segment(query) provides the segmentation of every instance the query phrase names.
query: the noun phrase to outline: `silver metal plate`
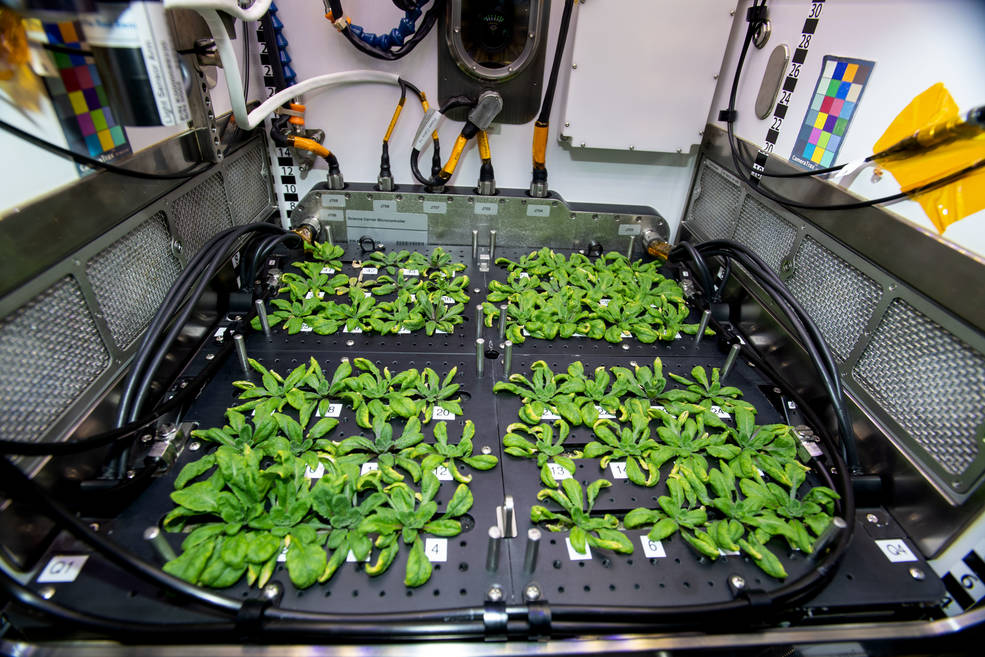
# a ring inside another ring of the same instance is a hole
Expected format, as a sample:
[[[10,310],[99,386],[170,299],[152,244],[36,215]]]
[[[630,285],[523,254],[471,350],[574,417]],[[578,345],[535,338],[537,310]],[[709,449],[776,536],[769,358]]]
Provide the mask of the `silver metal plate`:
[[[773,109],[781,84],[786,66],[789,61],[789,47],[785,44],[779,44],[772,52],[765,68],[761,85],[755,103],[755,112],[757,117],[761,119],[767,118]]]

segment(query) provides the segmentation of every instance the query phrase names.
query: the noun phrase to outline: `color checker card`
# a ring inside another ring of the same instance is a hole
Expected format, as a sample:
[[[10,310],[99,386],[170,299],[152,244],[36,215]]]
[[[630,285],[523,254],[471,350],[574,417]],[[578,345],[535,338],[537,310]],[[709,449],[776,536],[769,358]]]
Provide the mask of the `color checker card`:
[[[789,160],[810,170],[828,167],[835,163],[843,140],[854,116],[875,62],[831,56],[825,56],[818,82]]]

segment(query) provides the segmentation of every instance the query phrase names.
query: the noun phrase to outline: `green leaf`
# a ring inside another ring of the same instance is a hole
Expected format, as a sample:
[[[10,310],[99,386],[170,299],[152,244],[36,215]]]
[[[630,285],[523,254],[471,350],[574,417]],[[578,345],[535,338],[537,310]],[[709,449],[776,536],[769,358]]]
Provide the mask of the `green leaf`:
[[[461,525],[459,521],[448,518],[443,518],[426,523],[422,529],[426,532],[437,536],[448,537],[455,536],[461,533]]]
[[[740,539],[738,542],[742,548],[764,572],[778,579],[783,579],[787,577],[787,573],[778,558],[756,539],[752,536],[750,540]]]
[[[316,544],[305,544],[293,539],[289,544],[286,563],[290,580],[299,589],[307,588],[314,584],[325,569],[327,564],[327,554],[321,546]]]
[[[321,438],[332,431],[340,422],[337,418],[325,417],[318,420],[308,433],[308,437],[314,439]]]
[[[215,541],[210,540],[203,542],[184,552],[176,558],[164,564],[162,569],[169,574],[194,584],[197,582],[207,563],[215,547]]]
[[[453,518],[461,516],[469,510],[473,504],[473,497],[471,492],[466,484],[459,484],[452,498],[447,505],[444,517]]]
[[[483,471],[491,469],[496,466],[498,462],[498,457],[491,455],[475,455],[477,456],[465,457],[462,460],[469,466],[477,470]]]
[[[603,479],[598,479],[587,486],[587,498],[588,502],[586,511],[590,511],[593,507],[599,493],[603,488],[607,488],[611,486],[611,482]],[[572,502],[580,509],[580,487],[579,489],[579,498],[577,501],[572,498]]]
[[[644,526],[651,525],[660,519],[661,515],[657,511],[645,508],[636,508],[627,513],[623,520],[624,526],[629,529],[633,529]]]
[[[611,550],[623,554],[631,554],[633,551],[633,543],[621,532],[614,529],[601,528],[596,530],[597,538],[589,533],[587,536],[588,542],[594,547]]]
[[[175,481],[174,486],[176,490],[184,488],[188,482],[203,474],[213,467],[215,463],[215,456],[210,454],[196,461],[188,463],[183,467]]]
[[[679,529],[677,522],[669,518],[662,518],[655,523],[649,532],[648,537],[650,540],[657,541],[662,540],[670,536]]]
[[[572,547],[578,554],[587,554],[587,543],[588,535],[581,527],[575,526],[571,528],[569,538]]]
[[[423,543],[419,537],[415,540],[408,557],[404,582],[407,587],[413,588],[418,587],[427,582],[431,575],[432,567],[430,562],[425,555]]]
[[[170,495],[172,501],[181,506],[196,512],[207,513],[216,511],[217,507],[219,492],[215,488],[210,481],[203,481],[191,485],[180,490],[173,491]]]

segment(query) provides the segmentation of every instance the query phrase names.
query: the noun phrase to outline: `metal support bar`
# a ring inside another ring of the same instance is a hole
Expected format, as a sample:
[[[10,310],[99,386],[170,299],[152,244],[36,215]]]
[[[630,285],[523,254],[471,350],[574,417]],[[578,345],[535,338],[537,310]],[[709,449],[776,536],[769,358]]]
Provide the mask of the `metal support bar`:
[[[490,572],[497,572],[499,565],[501,544],[502,540],[502,533],[498,526],[491,526],[488,530],[488,538],[486,562],[486,569]]]
[[[477,378],[482,378],[484,375],[484,363],[485,357],[484,352],[485,340],[482,338],[477,338],[475,342],[476,348],[476,368]]]
[[[702,314],[697,333],[696,334],[694,344],[696,348],[700,343],[708,326],[711,315],[711,310],[705,309]]]
[[[497,231],[495,230],[489,230],[489,256],[490,262],[494,262],[495,258],[496,239]]]
[[[266,339],[269,343],[272,341],[271,331],[265,305],[263,299],[257,299],[254,303],[260,323]]]
[[[732,346],[720,374],[720,381],[724,381],[733,367],[736,361],[741,348],[741,343],[737,342],[732,345]]]
[[[242,334],[237,333],[233,335],[235,347],[242,371],[249,378],[252,370],[250,366],[245,345],[245,340]]]
[[[513,343],[507,339],[504,344],[504,379],[508,379],[511,373],[512,359]]]

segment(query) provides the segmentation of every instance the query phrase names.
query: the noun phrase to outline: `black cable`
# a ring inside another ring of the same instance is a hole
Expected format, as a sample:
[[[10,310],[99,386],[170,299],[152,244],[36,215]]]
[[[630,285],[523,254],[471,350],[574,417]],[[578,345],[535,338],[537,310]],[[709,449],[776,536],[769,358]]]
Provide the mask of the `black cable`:
[[[185,171],[167,174],[161,174],[132,170],[104,162],[62,147],[37,137],[4,121],[0,120],[0,128],[39,148],[89,167],[101,169],[111,173],[135,178],[153,180],[182,180],[193,177],[212,168],[212,163],[204,163],[200,165],[194,165]]]
[[[537,121],[541,123],[548,123],[550,118],[562,58],[565,47],[575,0],[566,0],[563,12],[550,75],[544,94],[540,112]]]
[[[288,86],[280,59],[279,50],[277,46],[276,33],[274,29],[272,13],[268,11],[261,17],[260,22],[262,33],[262,38],[267,47],[268,63],[270,67],[275,89],[278,92],[287,88]]]
[[[73,56],[80,56],[92,58],[94,55],[92,51],[56,43],[52,43],[40,43],[41,47],[52,52]]]
[[[349,24],[343,27],[341,31],[351,44],[360,51],[377,59],[392,61],[400,59],[414,50],[419,42],[423,40],[430,32],[444,6],[445,0],[434,0],[433,6],[425,13],[420,25],[411,37],[399,48],[395,50],[384,51],[365,42],[351,31]],[[343,11],[340,0],[330,0],[332,16],[335,21],[345,16]]]
[[[710,299],[714,293],[713,279],[706,262],[690,242],[683,241],[678,244],[689,252],[688,253],[697,270],[701,286],[707,298]]]
[[[245,102],[249,102],[250,72],[250,56],[249,43],[250,25],[246,20],[242,21],[243,39],[243,58],[244,62],[243,81],[243,96]]]

